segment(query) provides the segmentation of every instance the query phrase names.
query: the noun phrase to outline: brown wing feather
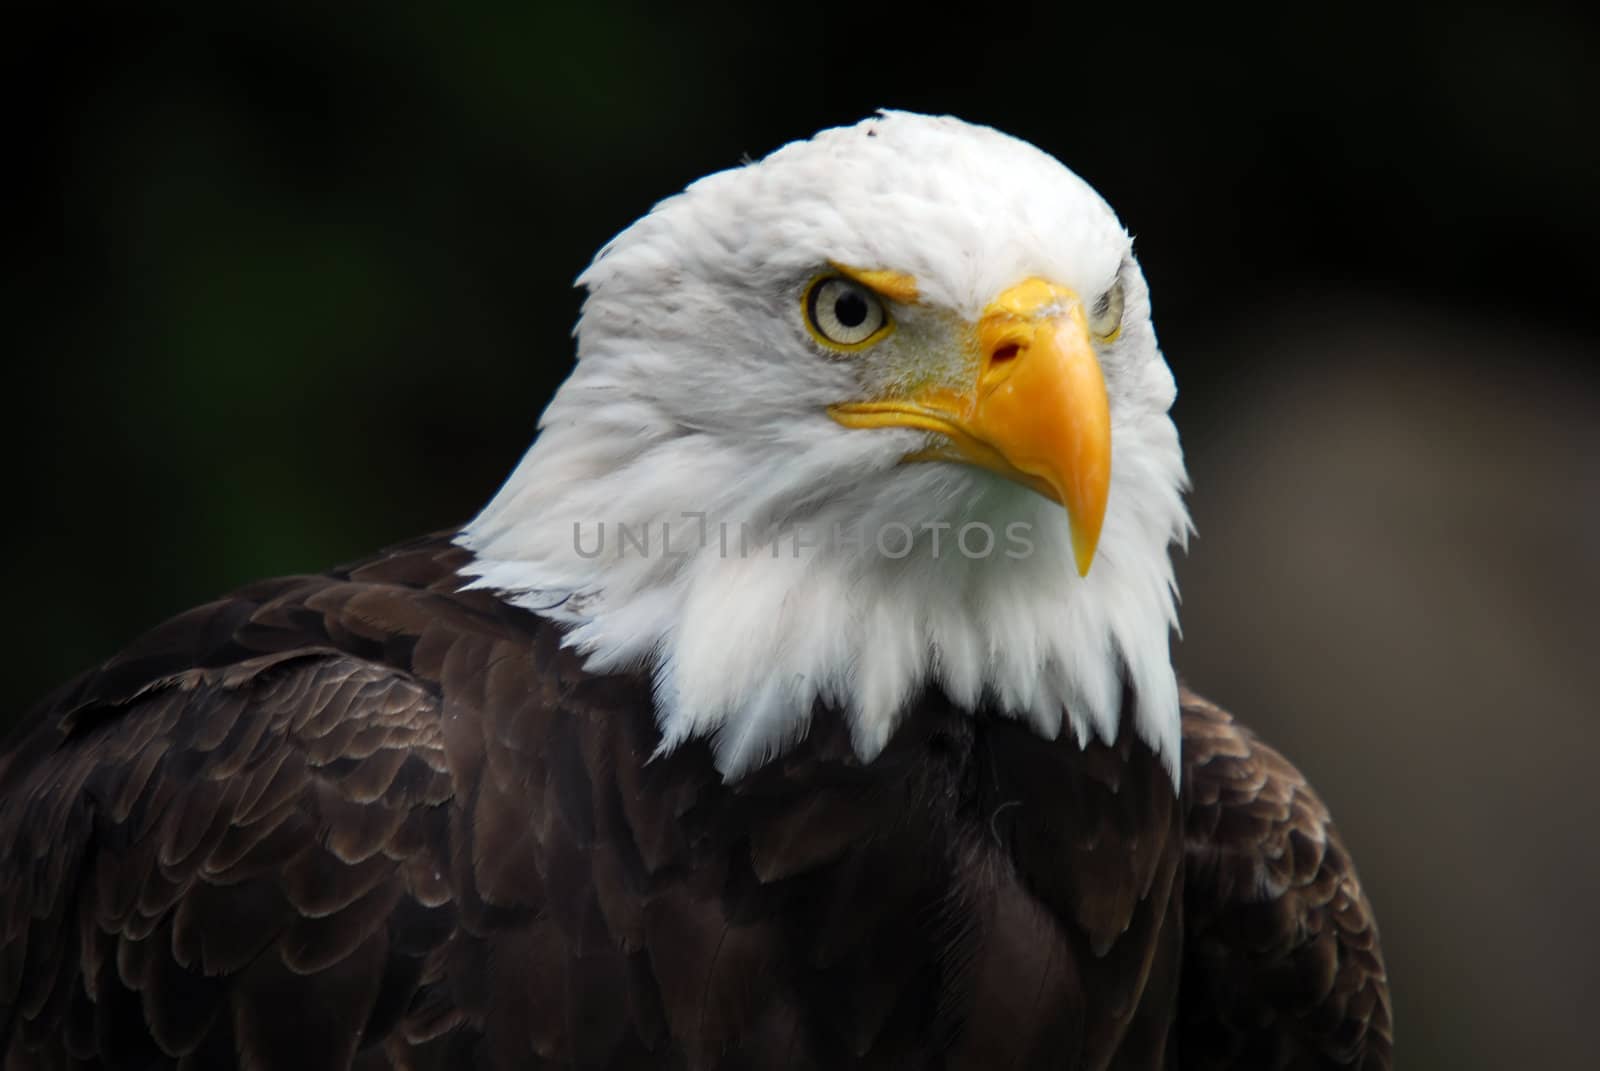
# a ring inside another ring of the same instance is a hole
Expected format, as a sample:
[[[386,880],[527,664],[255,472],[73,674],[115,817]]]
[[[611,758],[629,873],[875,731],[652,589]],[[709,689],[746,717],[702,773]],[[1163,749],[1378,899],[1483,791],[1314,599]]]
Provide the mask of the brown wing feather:
[[[250,1066],[344,1067],[364,1032],[387,1033],[405,1009],[386,997],[386,988],[415,984],[437,959],[440,927],[427,928],[428,911],[448,912],[417,863],[449,796],[435,695],[393,671],[325,650],[248,659],[222,669],[181,671],[124,698],[81,705],[37,729],[29,747],[38,760],[6,771],[0,808],[0,916],[4,921],[0,974],[0,1047],[16,1065],[64,1040],[68,1054],[133,1064],[221,1053]]]
[[[169,622],[47,702],[29,732],[0,751],[0,1066],[278,1067],[715,1068],[1143,1068],[1167,1063],[1181,949],[1182,815],[1161,762],[1126,728],[1117,741],[1044,740],[1011,719],[969,715],[926,695],[876,762],[860,765],[838,714],[820,710],[804,741],[736,786],[724,785],[703,741],[659,760],[647,679],[589,676],[553,627],[484,593],[457,591],[464,554],[436,537],[333,574],[269,581]]]
[[[1391,1066],[1392,1027],[1387,979],[1372,911],[1325,805],[1291,764],[1217,707],[1186,691],[1183,706],[1184,791],[1186,814],[1186,943],[1181,1004],[1181,1045],[1184,1068],[1360,1068],[1377,1071]]]
[[[427,1033],[433,1011],[418,995],[439,984],[456,920],[454,897],[438,871],[452,793],[437,684],[382,658],[415,645],[421,634],[407,628],[428,592],[339,576],[275,580],[174,618],[45,702],[0,755],[0,1067],[59,1066],[65,1056],[100,1066],[349,1067],[359,1047],[393,1036]],[[416,553],[435,561],[447,551],[423,543]]]

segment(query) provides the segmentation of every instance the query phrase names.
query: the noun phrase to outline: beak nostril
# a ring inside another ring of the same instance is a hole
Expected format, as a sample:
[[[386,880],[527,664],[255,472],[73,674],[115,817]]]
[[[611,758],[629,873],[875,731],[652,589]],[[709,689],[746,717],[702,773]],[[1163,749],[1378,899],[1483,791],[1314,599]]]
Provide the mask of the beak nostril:
[[[1016,358],[1021,350],[1020,344],[1012,343],[998,347],[992,354],[990,360],[990,367],[1002,365]]]

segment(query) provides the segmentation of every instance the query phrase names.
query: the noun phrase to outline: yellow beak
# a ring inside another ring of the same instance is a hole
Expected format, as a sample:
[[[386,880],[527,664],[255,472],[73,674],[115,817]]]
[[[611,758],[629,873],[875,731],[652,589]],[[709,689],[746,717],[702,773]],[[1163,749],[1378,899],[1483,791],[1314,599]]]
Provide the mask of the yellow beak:
[[[963,461],[994,471],[1066,506],[1079,575],[1088,574],[1100,535],[1110,484],[1111,447],[1109,402],[1102,372],[1090,339],[1082,302],[1072,291],[1033,277],[1005,291],[986,309],[976,325],[977,373],[972,383],[958,390],[943,386],[923,390],[910,397],[832,406],[829,413],[843,425],[859,428],[910,427],[942,433],[943,442],[909,456],[907,460]]]

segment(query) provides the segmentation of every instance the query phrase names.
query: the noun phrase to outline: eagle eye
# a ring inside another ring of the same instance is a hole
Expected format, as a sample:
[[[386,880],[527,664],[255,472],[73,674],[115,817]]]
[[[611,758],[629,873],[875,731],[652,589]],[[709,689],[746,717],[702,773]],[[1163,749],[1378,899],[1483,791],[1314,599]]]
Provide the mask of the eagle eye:
[[[1093,335],[1101,341],[1110,342],[1120,334],[1124,310],[1124,292],[1120,278],[1088,309],[1088,326]]]
[[[854,351],[867,347],[887,333],[892,323],[882,300],[870,289],[862,284],[841,275],[830,274],[817,277],[806,289],[803,304],[808,331],[823,345],[834,350]]]

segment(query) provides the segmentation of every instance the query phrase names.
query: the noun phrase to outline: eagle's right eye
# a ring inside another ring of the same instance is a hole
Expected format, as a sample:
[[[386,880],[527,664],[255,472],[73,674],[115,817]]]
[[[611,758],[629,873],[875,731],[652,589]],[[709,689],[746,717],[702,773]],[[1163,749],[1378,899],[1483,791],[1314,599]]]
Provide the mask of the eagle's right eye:
[[[1121,331],[1124,311],[1124,289],[1120,278],[1098,299],[1090,309],[1088,315],[1088,325],[1095,337],[1104,343],[1114,341]]]
[[[804,308],[808,331],[823,345],[833,350],[854,351],[867,347],[886,334],[892,323],[882,301],[870,288],[843,276],[830,274],[818,277],[807,288],[804,299]]]

